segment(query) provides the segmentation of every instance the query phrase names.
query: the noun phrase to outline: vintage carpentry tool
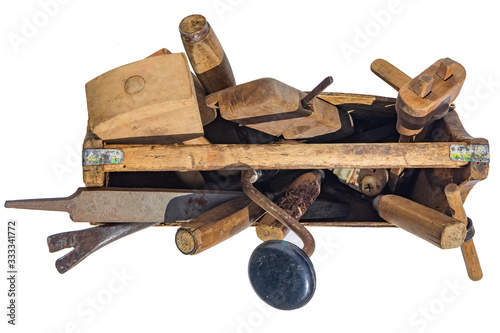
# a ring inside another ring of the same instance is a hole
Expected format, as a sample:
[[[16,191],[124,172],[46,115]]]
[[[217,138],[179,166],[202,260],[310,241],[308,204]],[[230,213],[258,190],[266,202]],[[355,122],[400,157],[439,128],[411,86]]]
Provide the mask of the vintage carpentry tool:
[[[92,253],[105,246],[119,239],[141,230],[152,226],[158,224],[156,221],[152,223],[111,223],[87,229],[75,231],[66,232],[49,236],[47,239],[49,250],[52,253],[68,248],[74,248],[73,250],[57,260],[55,266],[59,273],[63,274],[78,264]]]
[[[176,143],[203,136],[203,130],[198,103],[197,92],[184,54],[176,53],[153,56],[115,69],[101,75],[86,84],[87,103],[89,116],[88,124],[91,131],[103,140],[127,143]]]
[[[207,211],[227,201],[243,196],[242,192],[209,191],[160,189],[135,189],[113,188],[79,188],[74,194],[66,198],[20,200],[6,201],[5,208],[12,208],[57,211],[69,212],[71,219],[75,222],[113,223],[126,222],[154,222],[158,223],[190,220]]]
[[[198,78],[194,73],[191,73],[192,78],[196,93],[197,102],[203,127],[210,123],[215,119],[217,115],[216,111],[208,107],[205,102],[205,98],[207,94],[204,88]],[[146,57],[150,58],[167,54],[172,54],[172,52],[165,48],[163,48]],[[191,145],[195,142],[199,143],[200,141],[203,142],[204,138],[202,137],[197,137],[188,141],[192,141]],[[185,140],[186,145],[187,144]]]
[[[295,179],[287,188],[283,194],[277,199],[275,203],[288,214],[295,219],[299,221],[316,199],[320,193],[321,182],[324,177],[324,172],[320,170],[315,170],[304,174]],[[289,230],[284,224],[278,221],[270,214],[266,214],[259,222],[256,228],[257,235],[262,241],[275,240],[282,240],[288,234]]]
[[[476,249],[473,241],[473,237],[475,232],[472,224],[472,220],[468,219],[463,205],[460,188],[456,184],[452,183],[445,187],[445,191],[444,191],[451,209],[452,209],[452,216],[466,225],[467,229],[467,236],[464,242],[461,246],[461,250],[464,260],[469,278],[474,281],[478,281],[483,277],[483,273],[480,264]]]
[[[373,205],[380,216],[385,220],[421,238],[442,249],[449,249],[461,246],[464,242],[467,232],[465,225],[459,220],[453,218],[410,200],[396,195],[380,195],[374,199]]]
[[[264,302],[279,309],[296,309],[306,304],[315,293],[316,275],[310,258],[316,242],[305,226],[317,225],[326,226],[399,227],[443,249],[461,247],[470,279],[480,280],[482,272],[472,238],[474,230],[471,220],[467,218],[462,203],[473,186],[488,175],[489,141],[467,135],[450,103],[457,97],[465,78],[465,71],[461,65],[447,58],[440,60],[413,79],[383,59],[372,62],[372,71],[398,91],[398,99],[367,95],[323,92],[334,80],[329,76],[308,94],[274,79],[266,78],[237,85],[226,54],[208,21],[202,15],[191,15],[180,21],[179,30],[187,56],[162,49],[139,61],[105,73],[86,84],[89,120],[83,147],[83,173],[86,187],[66,198],[7,201],[5,207],[65,211],[76,222],[89,222],[100,226],[48,236],[50,252],[72,247],[73,251],[57,260],[56,267],[60,273],[66,272],[96,250],[116,240],[153,225],[180,226],[174,241],[183,254],[198,254],[254,224],[262,242],[249,258],[248,273],[252,287]],[[282,240],[290,229],[303,241],[303,248]],[[193,188],[217,188],[244,192],[198,191]],[[396,187],[404,175],[407,186]],[[139,187],[165,187],[161,189],[134,188]],[[195,74],[188,69],[188,58]],[[172,189],[183,186],[189,190]]]
[[[307,94],[272,78],[264,78],[229,88],[210,95],[206,99],[207,105],[214,108],[218,107],[223,118],[275,136],[283,135],[285,139],[303,139],[335,133],[335,139],[344,137],[352,133],[352,120],[348,113],[317,97],[333,80],[329,77],[320,83],[317,87]]]
[[[177,231],[175,239],[178,249],[184,254],[190,255],[198,254],[223,241],[235,235],[241,231],[247,228],[258,218],[264,213],[263,209],[257,205],[247,197],[242,197],[227,202],[205,213],[190,221],[185,223]]]
[[[396,111],[398,116],[397,129],[400,134],[406,136],[413,136],[419,134],[424,127],[441,118],[448,112],[450,105],[457,97],[465,80],[466,72],[462,65],[448,58],[444,58],[437,61],[418,76],[412,79],[385,60],[378,59],[373,62],[371,68],[374,73],[388,83],[394,88],[399,91],[396,103]]]
[[[302,249],[292,243],[281,240],[270,240],[263,243],[256,248],[250,258],[248,267],[250,282],[254,290],[263,301],[276,308],[284,310],[297,309],[308,303],[314,294],[316,283],[316,277],[313,265],[309,258],[313,254],[315,246],[314,239],[307,229],[299,223],[299,221],[290,215],[267,197],[258,191],[252,184],[258,180],[258,173],[253,170],[243,170],[241,179],[242,187],[245,194],[257,204],[295,233],[302,241],[304,245]]]
[[[199,79],[201,83],[208,93],[219,91],[236,85],[235,79],[228,59],[216,35],[206,19],[201,15],[190,15],[183,19],[179,25],[179,29],[184,47],[194,71]]]

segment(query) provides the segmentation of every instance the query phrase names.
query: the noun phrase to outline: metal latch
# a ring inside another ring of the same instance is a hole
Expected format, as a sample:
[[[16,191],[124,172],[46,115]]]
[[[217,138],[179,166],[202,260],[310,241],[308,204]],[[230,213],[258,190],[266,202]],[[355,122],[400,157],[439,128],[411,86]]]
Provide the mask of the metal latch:
[[[452,144],[450,147],[450,159],[454,161],[475,162],[490,162],[489,145],[458,145]]]
[[[123,151],[118,149],[84,149],[82,154],[83,160],[83,166],[94,165],[119,164],[123,162]]]

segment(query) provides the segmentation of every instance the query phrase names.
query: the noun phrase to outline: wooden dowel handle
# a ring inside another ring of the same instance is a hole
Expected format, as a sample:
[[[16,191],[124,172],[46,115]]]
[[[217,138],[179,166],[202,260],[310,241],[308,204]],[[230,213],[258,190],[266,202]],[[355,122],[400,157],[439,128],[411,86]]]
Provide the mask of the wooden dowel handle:
[[[175,239],[178,249],[185,254],[198,254],[228,239],[243,230],[249,227],[256,219],[262,215],[264,211],[247,197],[235,199],[218,206],[215,208],[186,223],[177,231]]]
[[[448,203],[450,207],[453,211],[452,216],[466,225],[467,225],[467,216],[463,204],[461,196],[460,188],[456,184],[452,183],[446,186],[444,190]]]
[[[410,77],[396,67],[385,60],[381,59],[377,59],[371,63],[371,68],[372,72],[396,90],[399,91],[400,88],[406,84],[411,81],[411,77]]]
[[[230,65],[226,55],[216,35],[206,19],[201,15],[190,15],[182,20],[179,27],[183,44],[187,55],[193,69],[207,93],[213,93],[236,85],[235,79]]]
[[[474,281],[479,281],[483,276],[483,274],[477,252],[472,238],[465,242],[461,247],[462,254],[466,267],[469,278]],[[453,212],[452,211],[452,216],[466,225],[467,223],[467,217],[464,209],[459,186],[453,183],[451,183],[445,187],[444,191],[449,205]]]
[[[461,247],[462,256],[463,256],[469,278],[473,281],[478,281],[482,279],[483,275],[482,269],[479,260],[473,240],[472,238],[464,243]]]
[[[463,244],[466,234],[466,228],[463,223],[453,218],[427,207],[405,198],[395,195],[381,195],[375,198],[373,204],[381,218],[443,249],[449,249],[458,247]]]

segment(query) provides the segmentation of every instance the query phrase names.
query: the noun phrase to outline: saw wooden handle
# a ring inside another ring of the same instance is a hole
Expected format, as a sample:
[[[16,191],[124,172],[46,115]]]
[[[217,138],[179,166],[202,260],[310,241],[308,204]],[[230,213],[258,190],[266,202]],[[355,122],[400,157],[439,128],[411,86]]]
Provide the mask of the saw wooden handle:
[[[449,249],[458,247],[463,244],[466,234],[466,227],[462,222],[432,209],[405,198],[395,195],[381,195],[375,198],[373,204],[380,217],[389,222],[443,249]]]
[[[175,241],[178,248],[183,254],[190,255],[198,254],[226,240],[247,228],[259,217],[263,214],[264,210],[262,209],[247,197],[242,197],[225,203],[203,214],[189,222],[185,223],[177,232],[175,237]]]
[[[480,264],[477,252],[472,238],[463,243],[461,250],[464,260],[469,278],[474,281],[479,281],[483,277],[483,273]],[[445,187],[445,193],[449,205],[453,212],[452,213],[453,217],[467,225],[467,217],[463,205],[460,189],[456,184],[452,183]]]

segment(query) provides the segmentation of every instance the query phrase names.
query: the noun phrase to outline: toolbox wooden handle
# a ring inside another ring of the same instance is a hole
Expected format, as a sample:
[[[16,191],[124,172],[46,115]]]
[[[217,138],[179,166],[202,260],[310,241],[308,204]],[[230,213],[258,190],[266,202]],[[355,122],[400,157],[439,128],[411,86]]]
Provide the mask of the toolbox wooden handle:
[[[466,236],[466,227],[462,222],[432,209],[405,198],[395,195],[381,195],[375,198],[373,204],[379,215],[385,220],[443,249],[449,249],[458,247],[462,245]]]
[[[185,223],[177,232],[175,238],[176,245],[181,252],[187,255],[191,255],[198,254],[224,241],[250,226],[255,220],[263,214],[264,210],[247,197],[242,197],[225,203],[203,214],[189,222]]]
[[[483,274],[477,252],[472,238],[463,243],[461,250],[464,260],[469,278],[474,281],[479,281],[483,276]],[[444,191],[449,205],[452,210],[452,216],[466,225],[467,223],[467,218],[461,196],[460,187],[453,183],[446,186]]]

